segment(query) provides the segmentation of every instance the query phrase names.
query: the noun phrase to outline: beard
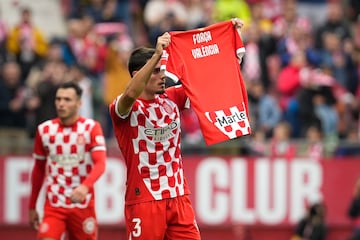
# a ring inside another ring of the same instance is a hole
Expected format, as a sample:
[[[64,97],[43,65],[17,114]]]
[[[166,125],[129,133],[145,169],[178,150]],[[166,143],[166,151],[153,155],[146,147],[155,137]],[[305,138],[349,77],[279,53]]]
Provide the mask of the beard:
[[[159,90],[155,93],[158,94],[164,94],[165,92],[165,90],[163,89],[161,90]]]

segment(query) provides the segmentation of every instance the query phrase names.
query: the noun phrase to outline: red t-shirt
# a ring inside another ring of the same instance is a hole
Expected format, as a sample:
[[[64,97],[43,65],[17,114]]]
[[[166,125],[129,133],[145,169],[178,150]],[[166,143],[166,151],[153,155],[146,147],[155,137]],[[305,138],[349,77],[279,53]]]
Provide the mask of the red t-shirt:
[[[166,89],[166,94],[157,95],[155,99],[151,100],[146,100],[138,98],[133,105],[129,113],[125,116],[122,116],[116,111],[119,95],[109,107],[115,134],[119,147],[124,157],[127,168],[127,175],[125,201],[126,204],[133,204],[141,202],[165,199],[184,195],[190,193],[183,174],[183,166],[180,148],[181,131],[180,126],[180,111],[187,107],[188,99],[185,94],[182,86],[177,86]]]
[[[186,94],[190,98],[192,106],[198,116],[200,124],[205,140],[208,145],[213,144],[249,134],[251,132],[248,115],[248,102],[246,88],[241,75],[239,60],[243,56],[245,49],[241,39],[231,21],[224,21],[226,22],[217,23],[207,27],[193,30],[185,31],[170,32],[171,36],[171,43],[164,51],[162,62],[162,68],[166,69],[166,75],[176,81],[180,80],[184,87]]]

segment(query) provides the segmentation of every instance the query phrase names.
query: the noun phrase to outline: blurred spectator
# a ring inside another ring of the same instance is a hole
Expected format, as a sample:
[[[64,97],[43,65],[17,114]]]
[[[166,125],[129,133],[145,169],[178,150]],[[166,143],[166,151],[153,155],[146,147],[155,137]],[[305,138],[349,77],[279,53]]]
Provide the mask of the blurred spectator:
[[[20,66],[15,62],[5,62],[2,67],[1,71],[0,82],[0,139],[6,139],[5,143],[1,144],[2,147],[0,151],[5,154],[8,153],[19,153],[20,149],[23,149],[24,145],[28,139],[27,130],[26,114],[27,112],[26,99],[27,91],[25,87],[22,83]],[[12,148],[5,147],[10,143],[15,143]]]
[[[182,30],[186,30],[188,14],[187,15],[186,9],[183,3],[179,0],[168,1],[166,0],[149,0],[145,6],[144,13],[144,22],[148,30],[148,34],[149,40],[150,45],[154,46],[156,42],[158,36],[168,31]]]
[[[109,48],[107,52],[105,63],[105,69],[103,81],[103,90],[102,94],[103,98],[103,102],[106,107],[104,108],[106,119],[105,117],[106,126],[104,126],[104,134],[106,138],[112,137],[113,133],[112,128],[112,124],[110,116],[108,112],[108,107],[111,102],[115,99],[119,92],[124,92],[127,85],[131,78],[127,68],[127,64],[131,51],[134,46],[130,38],[126,32],[123,32],[118,34],[114,37],[110,39],[109,44]]]
[[[311,21],[312,25],[316,27],[323,23],[326,19],[326,13],[328,0],[296,0],[297,2],[297,13],[301,16],[306,16]]]
[[[292,26],[283,37],[279,39],[277,46],[277,50],[280,56],[282,66],[288,65],[291,60],[291,57],[299,51],[304,51],[306,59],[311,65],[316,66],[320,65],[320,57],[313,47],[312,37],[312,33],[311,24],[308,19],[302,17],[298,17],[295,22]]]
[[[266,1],[255,1],[255,2],[249,5],[250,6],[251,16],[252,16],[251,23],[257,25],[259,30],[259,34],[263,35],[264,34],[266,35],[271,33],[272,29],[272,24],[271,17],[269,17],[265,16],[265,13]],[[244,26],[245,30],[248,26]]]
[[[323,141],[323,135],[321,130],[318,126],[314,125],[309,127],[308,127],[306,131],[306,140],[304,141],[305,147],[302,152],[304,153],[300,155],[313,160],[319,161],[323,159],[325,155],[325,147]]]
[[[145,25],[144,18],[144,11],[146,4],[148,0],[131,0],[130,2],[131,16],[131,27],[129,28],[129,32],[136,46],[144,46],[149,43],[148,42],[148,38],[146,30],[147,30]]]
[[[69,2],[64,4],[68,7],[68,12],[66,16],[69,20],[72,19],[81,19],[84,15],[91,16],[95,23],[108,22],[122,22],[131,27],[131,23],[130,0],[69,0],[62,0]]]
[[[261,81],[266,91],[271,87],[272,83],[279,71],[279,67],[276,54],[276,50],[273,45],[276,45],[275,39],[268,30],[272,26],[267,19],[264,19],[261,14],[262,3],[257,3],[251,8],[255,19],[249,25],[245,25],[242,31],[242,37],[245,45],[246,51],[242,65],[242,72],[245,81]]]
[[[92,118],[94,117],[93,94],[93,88],[91,79],[87,76],[87,69],[79,64],[75,64],[70,67],[69,72],[67,76],[67,80],[70,81],[77,83],[83,91],[82,93],[81,100],[81,105],[79,109],[79,115],[84,117],[87,118]]]
[[[300,73],[303,68],[307,66],[307,63],[305,53],[302,51],[298,51],[291,55],[291,59],[289,65],[285,66],[280,72],[276,87],[279,92],[280,96],[280,105],[282,109],[286,112],[290,101],[295,97],[297,93],[300,88]]]
[[[282,118],[282,114],[281,109],[276,98],[272,93],[273,91],[266,92],[263,86],[260,82],[255,82],[250,84],[248,89],[249,93],[250,112],[253,112],[251,117],[253,124],[252,129],[258,129],[264,132],[266,137],[267,138],[271,137],[273,132],[274,127],[280,122]]]
[[[358,70],[356,65],[352,57],[351,53],[346,52],[344,44],[341,40],[340,35],[335,32],[324,32],[322,36],[323,42],[323,47],[321,51],[321,62],[323,66],[327,68],[334,77],[336,81],[348,91],[354,94],[358,86]]]
[[[6,43],[8,35],[8,28],[3,18],[2,20],[1,13],[1,8],[0,11],[0,64],[4,63],[5,62],[7,58],[7,54]]]
[[[14,55],[17,61],[21,67],[22,77],[23,81],[27,76],[30,71],[31,67],[38,63],[45,55],[48,47],[48,43],[42,31],[32,23],[32,11],[28,8],[25,7],[21,9],[21,18],[18,24],[14,27],[10,29],[7,41],[7,49],[9,53]]]
[[[93,18],[94,22],[98,23],[102,21],[103,7],[104,0],[90,0],[88,4],[82,8],[85,10],[81,11],[78,11],[77,15],[73,16],[73,18],[81,18],[81,14],[80,16],[79,13],[91,16]]]
[[[325,220],[325,208],[323,204],[324,203],[316,203],[311,205],[308,209],[305,217],[300,220],[296,227],[294,237],[290,239],[292,240],[325,240],[327,235],[327,226]]]
[[[213,14],[214,16],[215,6],[215,1],[211,0],[184,0],[186,1],[181,1],[183,2],[187,12],[187,22],[186,29],[193,29],[207,26],[213,23],[214,23]]]
[[[349,204],[349,205],[347,213],[348,217],[352,220],[352,227],[353,229],[351,238],[348,240],[359,240],[360,238],[360,178],[358,178],[355,183],[353,196]]]
[[[248,3],[244,0],[216,0],[215,3],[214,21],[224,21],[235,17],[239,18],[243,20],[245,27],[247,24],[248,26],[251,21],[251,11]]]
[[[359,18],[353,25],[353,37],[352,41],[353,45],[354,48],[352,49],[354,61],[355,59],[358,64],[360,63],[359,58],[360,42],[360,16],[359,14]]]
[[[104,64],[106,55],[107,47],[106,36],[100,34],[92,17],[88,15],[84,15],[80,20],[84,29],[84,46],[86,47],[85,52],[85,58],[80,60],[78,59],[78,63],[86,67],[89,72],[93,77],[96,80],[101,77],[104,71]]]
[[[31,90],[31,95],[30,95],[27,103],[32,113],[31,118],[29,121],[30,127],[29,125],[30,136],[32,139],[35,135],[36,127],[39,123],[52,118],[57,115],[56,114],[54,106],[55,100],[56,91],[59,84],[65,81],[67,70],[67,66],[62,62],[47,62],[43,67],[41,72],[35,76],[33,80],[28,85]]]
[[[274,24],[272,32],[274,36],[278,39],[280,39],[287,35],[288,35],[288,31],[290,31],[295,24],[298,18],[298,15],[296,10],[297,6],[296,5],[296,1],[292,0],[288,0],[286,1],[282,1],[282,12],[283,14],[277,18],[274,19]]]
[[[333,96],[330,89],[327,87],[323,87],[318,90],[313,97],[312,101],[314,106],[314,111],[316,116],[320,121],[322,131],[325,137],[337,136],[338,122],[338,114],[335,108],[335,105],[336,101]]]
[[[356,0],[349,0],[348,3],[346,10],[346,14],[345,14],[352,23],[356,23],[360,18],[360,1]]]
[[[275,125],[273,136],[271,140],[270,141],[270,154],[271,158],[283,158],[289,160],[296,156],[296,150],[297,152],[296,145],[292,142],[291,137],[291,131],[292,131],[291,127],[288,123],[283,121],[283,122],[278,123],[276,127]]]
[[[258,4],[262,5],[261,10],[262,8],[262,13],[263,17],[272,21],[272,22],[279,18],[283,13],[283,5],[284,1],[282,0],[247,0],[247,2],[251,5],[249,6]]]
[[[251,156],[267,156],[268,154],[268,148],[267,141],[265,133],[262,129],[255,129],[247,145],[247,154],[249,154]]]
[[[245,30],[242,35],[246,51],[243,61],[242,66],[242,71],[243,77],[245,82],[250,82],[261,81],[262,71],[263,70],[261,64],[262,59],[260,53],[261,49],[259,45],[260,37],[261,39],[261,34],[259,26],[255,23],[251,23],[249,26],[245,27]]]
[[[334,153],[334,155],[337,157],[345,157],[360,156],[360,143],[358,135],[358,130],[356,129],[350,129],[346,137],[339,146],[338,145]],[[360,233],[360,221],[359,223],[359,235]]]
[[[342,6],[342,1],[332,1],[327,4],[326,21],[319,26],[315,32],[315,40],[314,38],[316,48],[320,49],[324,47],[324,33],[331,32],[329,33],[334,33],[338,35],[341,41],[351,41],[351,30],[349,26],[345,21],[346,20]]]
[[[121,21],[121,17],[118,14],[117,7],[118,5],[117,0],[105,0],[103,4],[101,15],[100,22],[119,22]]]
[[[305,135],[307,129],[312,126],[316,126],[320,128],[325,138],[334,136],[337,137],[334,133],[338,128],[338,113],[335,107],[336,107],[337,100],[332,90],[335,85],[335,79],[323,70],[316,68],[304,67],[300,72],[300,79],[301,87],[296,98],[297,110],[299,121],[298,129],[300,137]],[[326,116],[327,112],[329,114],[328,119]]]
[[[128,26],[131,27],[130,14],[130,1],[128,0],[105,0],[103,6],[103,8],[101,17],[100,22],[120,22],[124,23]]]
[[[104,62],[106,54],[106,50],[105,39],[97,34],[94,29],[92,20],[89,16],[85,16],[81,19],[72,19],[67,22],[68,26],[69,33],[67,37],[67,43],[69,46],[71,51],[75,57],[76,62],[84,66],[88,69],[89,73],[93,75],[96,80],[104,69]]]

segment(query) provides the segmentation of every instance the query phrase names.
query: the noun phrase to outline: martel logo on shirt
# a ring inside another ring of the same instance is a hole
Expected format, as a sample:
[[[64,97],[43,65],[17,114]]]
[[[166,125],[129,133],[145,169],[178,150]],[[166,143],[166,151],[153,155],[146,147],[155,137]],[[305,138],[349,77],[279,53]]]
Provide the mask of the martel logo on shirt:
[[[225,112],[225,110],[220,110],[212,112],[205,112],[205,115],[207,119],[211,122],[222,132],[230,138],[234,138],[234,137],[238,136],[237,131],[241,131],[243,136],[250,133],[250,126],[248,118],[246,113],[245,110],[239,110],[237,106],[232,106],[234,107],[230,107],[230,109]]]

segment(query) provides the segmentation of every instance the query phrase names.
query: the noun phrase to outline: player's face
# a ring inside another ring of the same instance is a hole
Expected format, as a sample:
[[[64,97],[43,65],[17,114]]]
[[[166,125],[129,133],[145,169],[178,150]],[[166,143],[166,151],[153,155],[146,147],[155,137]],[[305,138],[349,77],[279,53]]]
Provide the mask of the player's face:
[[[56,94],[55,105],[58,117],[64,122],[68,121],[74,118],[77,118],[79,109],[81,104],[81,102],[76,93],[75,89],[71,88],[61,88],[59,89],[58,89]]]
[[[160,64],[158,64],[154,70],[148,83],[146,88],[147,88],[148,91],[154,94],[160,94],[164,93],[165,87],[165,79],[164,70],[160,70]]]

